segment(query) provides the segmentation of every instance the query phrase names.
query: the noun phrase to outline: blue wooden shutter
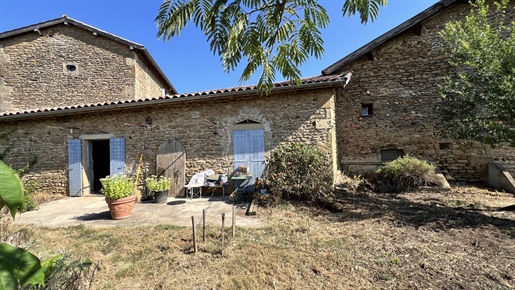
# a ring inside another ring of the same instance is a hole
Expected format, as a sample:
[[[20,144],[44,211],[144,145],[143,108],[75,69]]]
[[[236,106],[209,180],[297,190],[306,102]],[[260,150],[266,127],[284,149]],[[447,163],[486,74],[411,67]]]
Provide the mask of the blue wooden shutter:
[[[249,166],[254,178],[258,177],[262,178],[262,176],[265,166],[264,143],[264,130],[248,130],[249,137],[248,138],[250,144],[248,144],[251,149],[251,157]]]
[[[81,149],[81,139],[68,139],[68,160],[69,182],[69,196],[82,196],[82,165],[81,160],[82,162]]]
[[[124,138],[110,138],[110,175],[113,176],[114,174],[123,175],[125,174],[125,142]]]
[[[234,163],[233,161],[234,166],[234,170],[236,170],[238,166],[246,164],[246,153],[245,134],[245,130],[234,130],[233,133],[233,147]]]
[[[262,177],[265,165],[264,148],[264,130],[259,129],[257,130],[233,130],[233,143],[234,165],[234,171],[240,165],[245,164],[248,168],[253,177],[250,184],[254,184],[256,177]]]

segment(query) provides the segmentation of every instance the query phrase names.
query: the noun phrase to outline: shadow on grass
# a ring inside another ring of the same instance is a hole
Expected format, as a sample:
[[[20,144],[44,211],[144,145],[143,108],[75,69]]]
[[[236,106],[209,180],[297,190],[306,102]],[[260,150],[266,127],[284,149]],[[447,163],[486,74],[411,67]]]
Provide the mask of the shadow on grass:
[[[361,193],[347,193],[343,191],[337,191],[339,197],[326,203],[326,207],[336,214],[332,217],[341,222],[347,221],[373,219],[380,218],[392,221],[395,225],[402,226],[411,226],[417,228],[422,226],[430,228],[437,231],[441,230],[465,228],[476,228],[487,225],[494,226],[512,238],[515,238],[515,220],[489,216],[484,213],[490,211],[489,209],[482,210],[480,209],[460,207],[450,207],[446,205],[440,200],[425,200],[427,203],[418,203],[397,195],[391,194]]]

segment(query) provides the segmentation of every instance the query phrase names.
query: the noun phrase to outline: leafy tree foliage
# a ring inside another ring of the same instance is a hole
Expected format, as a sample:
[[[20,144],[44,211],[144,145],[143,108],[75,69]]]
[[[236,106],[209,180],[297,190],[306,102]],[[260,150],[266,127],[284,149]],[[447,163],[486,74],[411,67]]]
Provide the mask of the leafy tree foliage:
[[[161,6],[155,20],[158,26],[158,37],[168,41],[171,37],[178,36],[187,23],[192,22],[203,31],[207,38],[212,52],[220,56],[222,65],[225,71],[234,70],[241,60],[246,60],[247,64],[240,79],[241,83],[247,80],[262,67],[257,86],[263,92],[268,93],[275,79],[276,72],[280,72],[284,78],[300,82],[301,74],[299,68],[311,55],[320,58],[324,54],[323,41],[320,29],[325,28],[329,23],[329,18],[326,11],[318,0],[165,0]],[[386,5],[387,0],[345,0],[342,11],[344,15],[351,16],[359,12],[362,23],[366,23],[369,19],[373,21],[378,16],[379,6]]]
[[[24,285],[29,283],[32,284],[44,284],[44,273],[41,267],[39,259],[29,252],[23,249],[14,247],[8,244],[0,243],[0,289],[17,289],[19,281]],[[15,172],[0,160],[0,210],[5,206],[9,209],[14,220],[18,208],[22,205],[24,197],[23,184]]]
[[[444,84],[439,88],[443,100],[439,108],[445,124],[451,137],[458,139],[474,140],[489,144],[501,142],[508,142],[515,146],[515,133],[513,129],[515,125],[515,26],[506,15],[509,0],[503,0],[492,8],[485,4],[485,0],[478,0],[471,4],[473,9],[463,22],[449,22],[440,34],[444,40],[446,53],[450,58],[450,63],[456,74],[444,78]]]

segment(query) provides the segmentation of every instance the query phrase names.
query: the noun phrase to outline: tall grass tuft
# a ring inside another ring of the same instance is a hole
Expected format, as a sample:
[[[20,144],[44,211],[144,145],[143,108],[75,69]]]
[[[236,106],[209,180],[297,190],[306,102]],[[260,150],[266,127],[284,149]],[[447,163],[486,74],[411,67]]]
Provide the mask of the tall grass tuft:
[[[374,173],[372,181],[375,192],[393,193],[409,192],[420,186],[442,186],[441,182],[438,178],[435,171],[436,167],[424,161],[411,156],[404,156],[393,161],[380,168]]]

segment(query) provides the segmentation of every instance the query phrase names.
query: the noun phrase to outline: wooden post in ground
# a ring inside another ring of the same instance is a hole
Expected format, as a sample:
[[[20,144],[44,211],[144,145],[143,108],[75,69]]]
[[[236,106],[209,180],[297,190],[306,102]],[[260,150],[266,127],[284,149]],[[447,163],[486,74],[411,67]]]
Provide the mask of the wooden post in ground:
[[[193,236],[193,240],[194,252],[195,253],[197,252],[196,233],[196,229],[194,220],[194,216],[190,217],[192,218]]]
[[[203,209],[203,242],[205,242],[206,238],[206,209]]]
[[[235,229],[236,219],[235,210],[235,206],[233,206],[232,209],[232,236],[234,239],[235,235]]]
[[[221,253],[223,256],[224,242],[224,227],[225,217],[225,213],[222,213],[222,225],[221,240],[222,240],[221,243]]]

